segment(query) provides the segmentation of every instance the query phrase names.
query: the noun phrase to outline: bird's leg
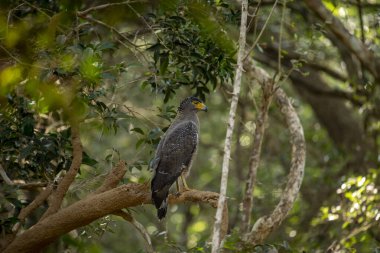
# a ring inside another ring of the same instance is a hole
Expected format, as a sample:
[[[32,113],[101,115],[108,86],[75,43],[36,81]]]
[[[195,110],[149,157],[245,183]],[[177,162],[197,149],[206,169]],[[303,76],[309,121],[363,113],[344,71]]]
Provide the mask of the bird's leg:
[[[176,180],[176,184],[177,192],[175,194],[176,197],[179,197],[181,193],[180,185],[179,184],[178,179]]]
[[[190,189],[187,184],[184,176],[182,172],[181,177],[182,183],[184,188],[183,191],[189,191]]]

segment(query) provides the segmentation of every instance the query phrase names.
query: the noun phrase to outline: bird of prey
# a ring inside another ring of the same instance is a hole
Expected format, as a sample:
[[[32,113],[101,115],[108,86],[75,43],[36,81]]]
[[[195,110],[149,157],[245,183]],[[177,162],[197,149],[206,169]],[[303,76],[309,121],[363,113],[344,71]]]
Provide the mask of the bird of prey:
[[[175,181],[178,184],[177,178],[181,177],[182,183],[185,189],[188,189],[184,176],[188,175],[194,155],[196,151],[198,143],[199,127],[199,121],[197,115],[197,111],[207,111],[207,106],[199,99],[195,97],[188,97],[181,102],[178,108],[178,112],[176,117],[162,138],[159,143],[152,163],[152,167],[154,174],[151,184],[152,201],[157,209],[157,215],[160,220],[166,216],[167,208],[167,200],[170,188]]]

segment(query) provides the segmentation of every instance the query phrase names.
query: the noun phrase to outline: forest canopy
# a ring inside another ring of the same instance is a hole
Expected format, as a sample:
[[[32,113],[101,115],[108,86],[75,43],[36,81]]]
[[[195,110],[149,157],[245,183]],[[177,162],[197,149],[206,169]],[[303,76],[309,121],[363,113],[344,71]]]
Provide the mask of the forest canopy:
[[[275,0],[209,1],[187,0],[150,1],[140,0],[114,1],[26,0],[1,0],[0,9],[0,250],[6,252],[286,252],[352,252],[371,253],[380,251],[380,25],[380,4],[373,0]],[[166,219],[159,221],[151,201],[149,183],[152,177],[151,165],[158,143],[176,116],[179,103],[188,96],[196,96],[208,105],[208,113],[199,114],[200,130],[198,150],[187,181],[191,190],[177,193],[173,186]]]

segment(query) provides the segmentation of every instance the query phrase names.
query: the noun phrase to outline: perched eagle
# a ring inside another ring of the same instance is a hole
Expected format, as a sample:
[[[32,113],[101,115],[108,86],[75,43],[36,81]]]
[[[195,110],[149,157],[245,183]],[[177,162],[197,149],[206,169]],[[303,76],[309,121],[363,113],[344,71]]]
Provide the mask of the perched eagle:
[[[157,209],[157,215],[160,220],[166,216],[167,208],[167,200],[170,188],[175,181],[180,177],[181,177],[184,188],[188,188],[184,178],[189,172],[193,158],[197,148],[199,131],[199,121],[197,115],[197,111],[207,111],[206,105],[199,99],[195,97],[188,97],[181,102],[176,117],[159,143],[152,163],[152,167],[154,174],[151,185],[152,200]]]

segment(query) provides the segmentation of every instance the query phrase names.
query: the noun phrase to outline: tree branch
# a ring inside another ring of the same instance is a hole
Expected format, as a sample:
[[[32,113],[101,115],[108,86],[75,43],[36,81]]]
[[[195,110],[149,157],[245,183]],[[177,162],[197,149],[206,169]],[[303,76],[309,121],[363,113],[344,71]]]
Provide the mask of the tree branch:
[[[242,228],[242,233],[247,233],[250,226],[251,221],[251,217],[254,185],[256,181],[257,170],[259,166],[260,162],[261,149],[264,136],[265,129],[265,125],[267,120],[268,112],[272,97],[273,93],[273,80],[269,80],[269,83],[262,83],[261,85],[263,93],[262,94],[262,99],[261,106],[256,119],[255,126],[256,124],[252,149],[250,156],[249,165],[248,177],[246,185],[246,189],[243,201]]]
[[[102,26],[108,29],[116,34],[122,39],[128,42],[134,49],[134,50],[132,49],[123,42],[119,40],[117,41],[131,51],[135,56],[137,60],[141,61],[140,59],[134,51],[135,50],[140,54],[144,60],[145,62],[149,63],[149,62],[145,56],[133,42],[127,37],[120,32],[114,27],[107,24],[100,20],[93,18],[89,16],[83,15],[82,14],[78,12],[77,15],[79,17],[88,21]]]
[[[376,224],[379,225],[379,222],[373,221],[375,222],[370,222],[366,224],[356,228],[351,231],[348,235],[344,236],[340,239],[333,241],[333,242],[328,248],[326,251],[327,252],[339,252],[340,249],[342,249],[342,244],[343,246],[344,242],[362,232],[367,231],[372,227],[376,225]]]
[[[328,66],[325,65],[327,64],[323,64],[315,62],[305,62],[305,65],[310,67],[316,70],[321,71],[333,78],[343,82],[345,82],[349,81],[347,77],[344,75],[336,71],[332,68]]]
[[[61,181],[58,185],[57,189],[55,190],[51,196],[51,200],[50,205],[46,212],[43,215],[41,219],[43,219],[52,214],[58,211],[60,207],[64,197],[70,186],[74,180],[77,174],[79,169],[82,162],[82,154],[83,150],[80,138],[80,134],[79,127],[75,122],[71,126],[71,140],[73,148],[73,159],[70,167],[68,171]]]
[[[344,26],[339,19],[334,16],[324,5],[321,0],[304,0],[309,9],[315,13],[320,20],[324,22],[332,33],[349,49],[352,53],[356,55],[359,60],[371,73],[376,79],[380,79],[380,65],[379,60],[373,54],[360,40],[350,33]]]
[[[20,189],[28,190],[37,188],[44,187],[48,186],[48,183],[46,182],[32,182],[30,183],[14,183],[14,186],[16,186]]]
[[[107,176],[103,183],[94,193],[94,194],[98,194],[106,191],[116,187],[120,181],[123,177],[127,170],[126,166],[126,162],[123,160],[121,160],[110,172]]]
[[[115,3],[109,3],[92,7],[91,7],[87,9],[82,11],[78,11],[77,14],[79,16],[84,16],[90,13],[91,12],[100,10],[115,6],[127,5],[133,3],[139,2],[140,3],[145,2],[143,1],[134,1],[130,0],[130,1],[119,2]]]
[[[360,106],[363,104],[362,99],[356,95],[352,92],[337,88],[329,88],[328,86],[324,87],[304,82],[302,87],[304,87],[313,93],[319,95],[323,95],[327,97],[344,99],[350,101],[353,105]],[[319,71],[319,70],[324,72],[332,77],[335,77],[332,75],[341,75],[333,70],[330,70],[333,72],[329,73],[325,72],[324,68],[328,69],[317,64],[311,63],[304,63],[308,68],[305,67],[300,70],[303,72],[310,72],[315,70]],[[274,69],[276,69],[276,63],[272,60],[270,56],[258,53],[255,56],[255,60],[256,60],[269,66]],[[340,79],[344,77],[335,76],[336,79],[343,81],[348,81],[346,80]],[[290,75],[291,78],[295,76],[296,72],[291,72]],[[285,57],[289,62],[294,58],[289,58]],[[291,55],[293,53],[288,53]]]
[[[16,252],[20,253],[37,252],[47,245],[55,240],[60,236],[76,228],[87,225],[93,221],[106,215],[111,214],[125,208],[139,206],[145,204],[151,204],[151,195],[149,187],[149,183],[141,184],[129,183],[131,184],[123,185],[96,195],[92,195],[69,206],[45,218],[23,233],[16,237],[12,243],[7,247],[3,253],[7,253]],[[193,190],[181,192],[180,196],[174,195],[169,195],[169,203],[174,204],[182,203],[186,202],[203,203],[216,207],[218,202],[219,194],[212,192]]]
[[[131,214],[125,211],[121,210],[114,212],[113,214],[121,217],[125,220],[129,222],[139,231],[143,238],[144,238],[146,251],[149,253],[154,253],[154,251],[150,237],[147,231],[144,226],[135,219],[134,218]]]
[[[45,200],[49,197],[53,190],[53,184],[49,184],[30,204],[21,210],[19,215],[18,216],[19,222],[22,223],[24,223],[23,222],[27,216],[29,216],[31,212],[32,212],[41,205],[42,205]],[[17,231],[19,227],[16,227],[15,229],[17,233]]]
[[[253,51],[260,39],[262,35],[266,28],[267,24],[268,24],[271,17],[276,6],[277,6],[278,0],[275,0],[275,1],[271,9],[263,26],[256,39],[251,46],[247,51],[245,57],[244,55],[243,61],[247,59],[251,52],[252,51]]]
[[[243,0],[241,8],[242,8],[241,21],[240,28],[239,47],[235,79],[234,82],[234,87],[229,115],[229,118],[224,148],[224,154],[223,158],[222,171],[220,191],[220,197],[218,201],[218,204],[213,231],[212,240],[212,253],[216,253],[220,252],[221,243],[223,239],[221,231],[223,226],[223,215],[226,203],[227,182],[228,180],[229,165],[231,150],[231,141],[233,132],[237,106],[239,97],[243,68],[243,64],[245,51],[246,37],[247,22],[248,8],[248,0]]]
[[[0,165],[0,175],[6,184],[10,185],[14,185],[13,181],[9,178],[7,174],[1,164]]]
[[[264,241],[268,237],[270,233],[278,227],[286,217],[293,205],[299,192],[303,177],[304,171],[306,152],[304,136],[302,126],[296,112],[292,106],[290,101],[282,89],[278,88],[275,92],[275,96],[278,104],[279,104],[281,112],[284,114],[290,134],[292,149],[292,156],[290,172],[289,172],[287,184],[282,194],[280,201],[271,214],[262,217],[257,220],[247,238],[249,243],[255,245]],[[267,73],[262,69],[257,68],[252,65],[253,75],[258,79],[260,83],[266,83],[271,82],[271,79]]]

